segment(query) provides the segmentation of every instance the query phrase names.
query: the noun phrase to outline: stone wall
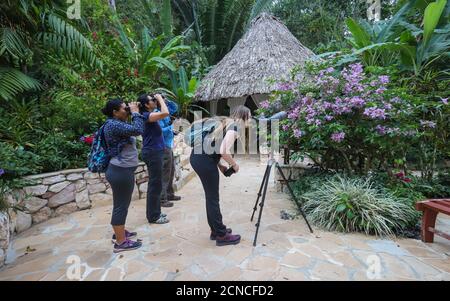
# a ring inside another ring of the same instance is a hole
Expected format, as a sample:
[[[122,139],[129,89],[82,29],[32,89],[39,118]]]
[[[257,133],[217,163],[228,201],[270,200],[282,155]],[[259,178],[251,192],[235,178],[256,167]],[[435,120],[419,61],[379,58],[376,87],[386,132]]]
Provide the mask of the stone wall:
[[[286,164],[280,164],[280,168],[292,188],[295,181],[299,179],[306,171],[306,170],[311,168],[311,163],[306,161],[297,163],[285,165]],[[274,179],[276,191],[279,192],[289,193],[286,183],[282,176],[277,168],[273,167],[274,169]]]
[[[28,229],[33,225],[43,222],[51,218],[98,206],[112,205],[112,191],[103,174],[92,173],[85,169],[77,169],[75,170],[65,170],[51,173],[29,176],[27,180],[32,180],[33,185],[14,192],[6,196],[6,200],[11,206],[7,213],[0,213],[0,268],[4,263],[7,249],[10,241],[14,234],[20,233]],[[193,173],[185,156],[188,152],[183,149],[175,151],[175,165],[174,190],[178,190],[191,178]],[[144,163],[140,163],[135,174],[135,185],[132,200],[146,198],[148,175],[147,168]]]

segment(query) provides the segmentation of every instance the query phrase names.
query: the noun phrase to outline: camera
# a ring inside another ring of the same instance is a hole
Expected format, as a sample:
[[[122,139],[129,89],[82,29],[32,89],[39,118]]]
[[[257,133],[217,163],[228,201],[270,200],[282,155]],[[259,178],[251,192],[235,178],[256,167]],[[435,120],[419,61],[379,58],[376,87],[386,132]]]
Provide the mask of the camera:
[[[226,177],[230,177],[231,175],[235,173],[235,171],[233,167],[229,167],[224,173],[224,174]]]

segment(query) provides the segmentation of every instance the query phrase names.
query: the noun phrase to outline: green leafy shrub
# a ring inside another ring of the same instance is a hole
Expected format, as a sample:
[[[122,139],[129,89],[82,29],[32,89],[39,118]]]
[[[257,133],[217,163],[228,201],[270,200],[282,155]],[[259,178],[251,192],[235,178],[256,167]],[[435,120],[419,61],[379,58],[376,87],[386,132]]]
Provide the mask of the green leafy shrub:
[[[417,222],[418,218],[418,214],[408,200],[396,197],[386,189],[376,188],[369,178],[351,178],[335,175],[326,179],[313,183],[309,189],[305,191],[297,192],[304,203],[303,208],[312,222],[318,226],[331,231],[352,232],[365,232],[366,234],[385,235],[392,235],[408,227],[414,226]]]
[[[36,153],[39,157],[41,166],[43,166],[41,172],[46,172],[71,168],[81,168],[86,167],[86,162],[89,151],[89,147],[86,145],[78,141],[68,141],[66,137],[61,133],[57,133],[55,134],[50,134],[40,141],[36,148]]]

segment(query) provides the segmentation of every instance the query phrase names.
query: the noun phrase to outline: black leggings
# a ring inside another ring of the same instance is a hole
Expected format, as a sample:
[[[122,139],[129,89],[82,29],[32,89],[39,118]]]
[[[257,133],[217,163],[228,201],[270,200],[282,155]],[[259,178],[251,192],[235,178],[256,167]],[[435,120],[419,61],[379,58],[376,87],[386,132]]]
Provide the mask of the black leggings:
[[[106,172],[106,178],[111,186],[113,194],[113,209],[111,221],[111,225],[118,226],[125,225],[127,215],[129,206],[132,198],[132,194],[134,189],[135,183],[135,171],[137,167],[124,168],[109,164],[108,168]]]
[[[190,158],[190,163],[194,170],[200,178],[203,188],[205,192],[206,204],[207,220],[212,232],[219,236],[224,236],[226,233],[226,226],[223,224],[219,201],[219,172],[216,160],[205,154],[194,154],[192,151]]]

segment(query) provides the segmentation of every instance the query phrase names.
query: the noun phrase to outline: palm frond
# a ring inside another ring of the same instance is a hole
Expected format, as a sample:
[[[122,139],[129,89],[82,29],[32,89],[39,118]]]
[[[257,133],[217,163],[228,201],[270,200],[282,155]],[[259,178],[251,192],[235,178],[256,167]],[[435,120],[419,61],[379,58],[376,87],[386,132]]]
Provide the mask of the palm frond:
[[[17,29],[13,29],[8,27],[2,27],[0,30],[0,56],[3,56],[5,54],[9,55],[17,59],[22,59],[26,58],[30,50],[26,45],[24,38],[24,33]]]
[[[101,67],[102,66],[101,62],[94,53],[93,48],[89,40],[73,26],[58,16],[53,14],[47,14],[46,26],[48,27],[49,31],[42,32],[38,34],[38,39],[42,42],[44,46],[53,49],[58,55],[65,55],[69,57],[74,58],[81,62],[93,67]]]
[[[41,85],[37,80],[30,77],[23,73],[17,69],[13,68],[0,67],[0,98],[7,100],[14,98],[18,94],[27,91],[36,90],[41,89]]]

